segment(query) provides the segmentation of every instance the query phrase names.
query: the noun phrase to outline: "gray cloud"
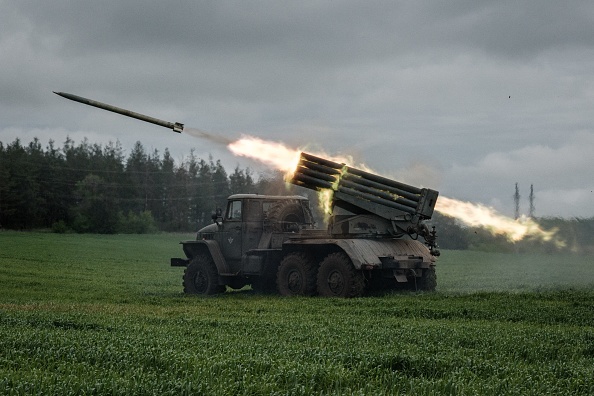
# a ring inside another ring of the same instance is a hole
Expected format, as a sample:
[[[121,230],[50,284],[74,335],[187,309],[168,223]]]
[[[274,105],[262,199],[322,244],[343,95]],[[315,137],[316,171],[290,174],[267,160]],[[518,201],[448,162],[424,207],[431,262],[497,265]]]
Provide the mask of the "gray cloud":
[[[588,0],[563,3],[544,1],[357,2],[193,1],[167,2],[145,1],[4,1],[0,4],[0,141],[10,141],[19,135],[26,141],[35,136],[60,142],[68,135],[100,142],[120,140],[127,148],[140,139],[149,148],[169,148],[179,159],[194,146],[202,157],[210,153],[232,165],[254,165],[232,157],[224,148],[201,141],[66,101],[50,93],[55,90],[70,92],[234,138],[247,133],[297,146],[319,147],[335,153],[350,153],[377,170],[441,189],[444,194],[494,205],[511,213],[513,182],[536,184],[540,215],[556,213],[552,192],[565,189],[582,198],[569,202],[563,215],[594,216],[586,191],[591,183],[585,150],[592,148],[594,84],[594,8]]]
[[[532,183],[535,187],[538,213],[553,216],[578,217],[594,212],[594,178],[589,174],[594,167],[594,132],[571,135],[564,144],[556,148],[540,144],[523,147],[519,149],[506,152],[491,152],[477,163],[466,166],[454,165],[448,173],[448,192],[452,186],[457,186],[457,195],[466,195],[469,199],[481,196],[481,200],[511,214],[511,205],[504,200],[511,197],[514,191],[514,182],[518,182],[522,189],[522,194],[524,198],[523,211],[528,213],[528,202],[529,188]],[[505,187],[502,195],[501,186]]]

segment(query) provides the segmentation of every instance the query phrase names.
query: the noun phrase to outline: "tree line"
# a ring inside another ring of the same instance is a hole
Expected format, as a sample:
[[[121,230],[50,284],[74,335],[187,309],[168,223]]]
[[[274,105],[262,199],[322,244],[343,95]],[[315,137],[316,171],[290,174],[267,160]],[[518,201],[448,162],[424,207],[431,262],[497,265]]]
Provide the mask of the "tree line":
[[[68,138],[59,149],[52,140],[45,148],[37,138],[24,146],[18,138],[9,144],[0,143],[0,228],[21,230],[38,229],[51,229],[57,232],[130,233],[142,233],[158,231],[181,232],[193,231],[212,222],[211,215],[216,207],[224,208],[228,195],[237,193],[282,194],[298,192],[309,196],[319,226],[323,227],[321,213],[316,213],[318,199],[311,191],[285,183],[279,173],[255,176],[250,169],[237,166],[229,174],[219,160],[197,158],[193,151],[177,165],[168,150],[147,152],[141,143],[137,142],[126,157],[120,142],[103,145],[89,143],[86,139],[78,144]],[[464,249],[510,251],[535,250],[549,252],[559,250],[554,244],[529,239],[513,244],[500,236],[494,236],[482,229],[468,227],[454,219],[443,216],[436,212],[430,222],[437,227],[440,247],[447,249]],[[565,251],[594,253],[594,218],[586,219],[537,218],[537,222],[545,229],[557,229],[559,237],[566,242]]]
[[[148,153],[138,141],[127,156],[119,142],[102,145],[89,143],[86,139],[77,145],[69,137],[59,149],[52,140],[44,149],[37,138],[25,146],[17,139],[9,144],[0,143],[0,228],[21,230],[44,228],[52,228],[57,231],[67,231],[102,233],[164,231],[189,231],[210,223],[212,210],[217,207],[224,207],[226,198],[233,193],[280,193],[284,188],[281,175],[273,174],[255,179],[251,169],[237,167],[229,175],[219,160],[197,158],[193,152],[178,165],[166,148],[162,155],[156,150]]]

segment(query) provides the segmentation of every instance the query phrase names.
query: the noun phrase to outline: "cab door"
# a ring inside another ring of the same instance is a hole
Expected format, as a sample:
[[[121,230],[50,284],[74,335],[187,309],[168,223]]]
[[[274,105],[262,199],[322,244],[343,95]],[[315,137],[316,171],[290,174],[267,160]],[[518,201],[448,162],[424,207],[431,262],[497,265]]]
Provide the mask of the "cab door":
[[[240,268],[242,253],[242,248],[243,204],[242,200],[232,200],[228,202],[227,209],[222,225],[221,241],[220,242],[223,254],[227,261],[232,272],[237,273]]]
[[[262,199],[246,199],[243,203],[243,219],[242,252],[245,253],[251,250],[259,248],[260,241],[262,236],[263,224]]]
[[[260,198],[245,199],[243,205],[243,232],[242,249],[243,253],[242,262],[242,272],[247,275],[261,275],[267,255],[258,250],[265,249],[269,246],[262,243],[263,229],[263,200]]]

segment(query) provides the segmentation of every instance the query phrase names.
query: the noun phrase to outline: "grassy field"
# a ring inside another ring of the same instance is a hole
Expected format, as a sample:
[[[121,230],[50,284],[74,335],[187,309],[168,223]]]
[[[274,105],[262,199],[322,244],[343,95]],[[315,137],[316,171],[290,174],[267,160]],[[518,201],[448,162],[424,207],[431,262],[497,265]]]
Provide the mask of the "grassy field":
[[[348,300],[260,296],[248,291],[231,292],[212,298],[186,297],[181,292],[181,269],[168,267],[168,258],[181,255],[179,240],[193,238],[189,235],[111,236],[0,232],[0,394],[159,394],[250,395],[373,394],[497,395],[508,394],[594,394],[594,258],[586,256],[505,254],[444,251],[438,267],[438,292],[430,294],[404,293]]]

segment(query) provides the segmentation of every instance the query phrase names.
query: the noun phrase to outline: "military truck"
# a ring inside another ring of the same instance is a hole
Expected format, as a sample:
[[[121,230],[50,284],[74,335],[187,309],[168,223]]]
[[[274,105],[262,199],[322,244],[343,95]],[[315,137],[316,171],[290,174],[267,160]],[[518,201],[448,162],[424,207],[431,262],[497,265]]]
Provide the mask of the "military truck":
[[[183,285],[185,293],[208,295],[225,292],[227,286],[236,289],[250,284],[254,290],[262,292],[277,292],[284,296],[358,297],[373,289],[404,287],[416,290],[434,291],[436,287],[435,265],[438,254],[435,227],[430,231],[425,222],[431,218],[438,195],[438,191],[415,187],[306,153],[301,153],[300,162],[289,182],[313,190],[324,190],[331,193],[331,215],[326,229],[316,229],[307,198],[300,196],[276,196],[249,194],[230,195],[225,212],[219,209],[213,216],[213,223],[198,231],[196,239],[181,242],[186,258],[171,258],[171,266],[184,266]]]

